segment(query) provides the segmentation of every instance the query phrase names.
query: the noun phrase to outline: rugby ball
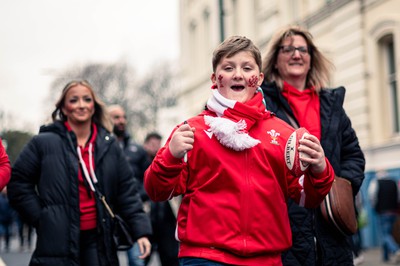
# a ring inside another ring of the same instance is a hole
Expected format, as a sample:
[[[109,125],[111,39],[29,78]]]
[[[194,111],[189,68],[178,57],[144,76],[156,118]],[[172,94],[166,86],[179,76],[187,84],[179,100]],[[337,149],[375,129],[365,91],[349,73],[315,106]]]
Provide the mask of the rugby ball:
[[[294,176],[301,176],[307,169],[309,165],[308,163],[301,162],[299,158],[308,157],[308,155],[302,152],[298,151],[299,144],[299,140],[309,133],[305,128],[302,127],[295,130],[289,137],[286,143],[285,148],[285,159],[286,165],[290,171]]]

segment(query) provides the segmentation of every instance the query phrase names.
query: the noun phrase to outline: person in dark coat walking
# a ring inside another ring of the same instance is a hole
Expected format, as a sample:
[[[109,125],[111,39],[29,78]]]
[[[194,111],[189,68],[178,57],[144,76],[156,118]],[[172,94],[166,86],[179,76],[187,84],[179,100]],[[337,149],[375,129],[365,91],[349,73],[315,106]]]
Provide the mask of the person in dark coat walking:
[[[113,132],[115,135],[122,150],[123,150],[136,179],[138,184],[138,190],[142,200],[144,204],[150,200],[143,186],[143,179],[144,173],[151,162],[148,161],[147,154],[143,147],[133,140],[132,136],[128,133],[128,129],[127,127],[128,121],[125,110],[122,106],[118,105],[112,105],[107,108],[110,115],[113,125]]]
[[[391,176],[384,170],[379,170],[376,174],[376,178],[371,181],[368,188],[368,195],[373,208],[378,215],[380,226],[380,236],[382,240],[382,261],[385,263],[389,263],[392,259],[397,265],[400,261],[400,246],[395,239],[393,232],[396,222],[400,213],[399,202],[400,194],[398,182],[395,177]]]
[[[283,120],[295,127],[305,127],[312,134],[319,138],[326,155],[333,167],[336,175],[351,181],[354,196],[359,191],[364,177],[365,159],[355,132],[343,107],[346,88],[326,89],[333,66],[314,44],[312,35],[305,28],[289,25],[274,33],[265,53],[263,71],[265,79],[261,87],[264,93],[267,109]],[[283,265],[291,266],[302,265],[310,266],[317,265],[331,265],[344,266],[353,265],[353,258],[351,246],[351,236],[344,236],[337,232],[323,219],[319,208],[311,209],[300,207],[289,199],[288,208],[293,238],[293,245],[291,249],[284,253],[282,257]]]
[[[94,92],[91,86],[86,80],[70,81],[64,88],[52,114],[53,123],[41,127],[39,133],[26,145],[13,166],[11,178],[8,188],[8,196],[11,204],[19,213],[22,219],[36,228],[37,242],[29,266],[64,266],[85,265],[102,266],[119,265],[116,247],[112,237],[112,220],[93,190],[98,190],[104,195],[111,208],[127,222],[131,235],[138,241],[144,258],[150,254],[151,245],[147,237],[152,234],[149,218],[143,210],[143,206],[130,168],[116,140],[110,133],[112,127],[104,105]]]
[[[175,234],[177,218],[177,213],[181,199],[181,197],[175,197],[167,201],[155,202],[151,200],[151,209],[150,214],[153,231],[153,235],[152,240],[153,250],[156,250],[160,258],[161,266],[178,266],[179,264],[178,256],[179,248],[179,242],[175,239]],[[146,135],[143,146],[147,153],[149,162],[151,164],[162,144],[162,136],[156,132],[151,132]]]
[[[143,187],[143,177],[145,171],[150,164],[147,158],[147,154],[143,147],[134,141],[128,132],[127,127],[128,122],[125,110],[121,105],[112,105],[108,107],[108,112],[111,118],[113,125],[113,131],[118,141],[120,148],[123,150],[127,160],[133,172],[138,185],[138,190],[146,212],[148,212],[150,208],[150,203],[149,198]],[[126,251],[128,263],[128,266],[142,266],[147,265],[150,256],[145,259],[140,258],[140,247],[135,243],[130,249]]]

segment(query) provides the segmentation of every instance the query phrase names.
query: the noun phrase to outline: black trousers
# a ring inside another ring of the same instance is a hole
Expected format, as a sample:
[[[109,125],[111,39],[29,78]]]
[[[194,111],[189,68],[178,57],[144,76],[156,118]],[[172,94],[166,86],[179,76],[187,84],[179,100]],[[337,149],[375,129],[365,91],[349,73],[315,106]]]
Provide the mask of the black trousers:
[[[81,231],[80,240],[80,265],[83,266],[100,266],[100,265],[97,246],[97,232],[96,228],[91,230],[83,230]]]

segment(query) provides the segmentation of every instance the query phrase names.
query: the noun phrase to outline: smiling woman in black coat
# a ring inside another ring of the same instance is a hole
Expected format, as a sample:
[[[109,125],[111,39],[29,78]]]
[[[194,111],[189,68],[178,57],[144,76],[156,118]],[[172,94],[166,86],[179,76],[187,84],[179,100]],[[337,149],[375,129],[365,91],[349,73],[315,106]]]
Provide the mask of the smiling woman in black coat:
[[[85,81],[72,81],[66,85],[52,115],[53,123],[40,128],[40,132],[24,148],[13,167],[11,179],[8,188],[8,195],[11,204],[28,223],[35,226],[37,234],[37,244],[29,265],[105,265],[118,265],[117,251],[112,238],[112,222],[103,205],[95,195],[93,188],[97,189],[103,193],[112,209],[128,223],[132,235],[142,248],[144,257],[149,255],[151,246],[147,237],[152,233],[148,216],[144,213],[142,204],[134,182],[134,178],[126,160],[114,137],[110,135],[111,126],[103,104],[94,93],[90,84]]]
[[[336,175],[344,178],[351,182],[353,190],[353,196],[357,194],[364,178],[365,159],[359,144],[357,136],[343,107],[345,89],[341,87],[334,89],[326,89],[333,66],[314,44],[312,36],[307,30],[301,27],[289,25],[276,32],[272,37],[266,52],[263,63],[264,82],[261,87],[264,93],[267,109],[283,120],[295,127],[299,126],[307,128],[311,134],[318,136],[325,153],[334,170]],[[304,208],[289,200],[288,209],[292,233],[293,243],[292,248],[285,252],[282,257],[283,266],[353,266],[353,257],[351,245],[351,236],[345,236],[340,234],[323,219],[319,208],[311,209]]]

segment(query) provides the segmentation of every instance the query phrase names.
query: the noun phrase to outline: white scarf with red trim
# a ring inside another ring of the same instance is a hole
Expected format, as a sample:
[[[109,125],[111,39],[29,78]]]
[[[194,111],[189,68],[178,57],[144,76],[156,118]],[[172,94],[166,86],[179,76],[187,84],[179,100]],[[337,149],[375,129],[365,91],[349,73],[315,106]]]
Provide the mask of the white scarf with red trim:
[[[213,94],[207,102],[207,108],[217,114],[217,117],[208,116],[204,116],[205,124],[209,126],[208,131],[213,133],[222,145],[236,151],[241,151],[256,146],[260,141],[252,137],[248,133],[250,128],[267,113],[263,101],[263,94],[258,90],[253,98],[245,103],[241,103],[234,100],[227,99],[220,94],[217,89],[212,89]]]

